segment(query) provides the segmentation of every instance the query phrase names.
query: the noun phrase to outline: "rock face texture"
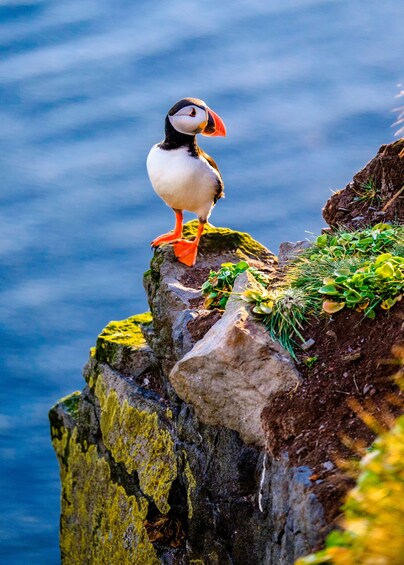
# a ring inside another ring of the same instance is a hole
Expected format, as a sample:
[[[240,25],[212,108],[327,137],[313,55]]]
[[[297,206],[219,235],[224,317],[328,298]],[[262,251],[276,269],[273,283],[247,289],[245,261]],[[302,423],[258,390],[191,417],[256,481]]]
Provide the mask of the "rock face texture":
[[[373,225],[382,222],[393,222],[403,223],[404,219],[404,137],[394,143],[381,146],[376,156],[360,171],[356,174],[346,188],[335,193],[327,202],[323,210],[323,217],[328,224],[333,227],[339,226],[357,229],[363,226]]]
[[[243,441],[261,446],[265,445],[265,437],[261,424],[261,413],[271,395],[279,391],[287,391],[297,386],[299,382],[299,375],[289,354],[278,344],[272,340],[262,324],[254,320],[249,313],[247,305],[240,297],[241,293],[248,288],[256,289],[261,286],[250,273],[246,272],[237,278],[233,291],[229,299],[223,317],[208,332],[174,367],[169,377],[177,394],[184,400],[193,406],[198,417],[204,423],[219,425],[238,431]]]
[[[241,258],[271,273],[277,261],[271,253],[245,234],[212,228],[202,239],[197,268],[191,271],[175,260],[170,246],[157,250],[144,282],[152,314],[134,316],[121,322],[111,322],[100,335],[84,372],[86,387],[59,402],[50,412],[52,439],[60,463],[62,487],[61,552],[63,564],[106,564],[291,565],[298,556],[307,553],[321,543],[327,529],[323,508],[311,490],[311,470],[307,467],[293,467],[284,455],[276,461],[262,448],[263,439],[259,418],[262,405],[270,403],[273,392],[294,387],[298,382],[299,376],[289,357],[248,315],[237,294],[247,284],[256,284],[246,277],[239,281],[223,317],[219,311],[206,312],[199,289],[211,269],[217,269],[223,261],[238,262]]]

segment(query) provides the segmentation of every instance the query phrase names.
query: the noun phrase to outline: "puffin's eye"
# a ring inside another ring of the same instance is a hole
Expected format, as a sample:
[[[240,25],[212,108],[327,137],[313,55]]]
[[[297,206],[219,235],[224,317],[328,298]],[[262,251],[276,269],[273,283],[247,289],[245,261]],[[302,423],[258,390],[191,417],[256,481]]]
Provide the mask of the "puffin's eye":
[[[190,113],[190,116],[195,117],[196,115],[196,109],[194,108],[193,107]]]

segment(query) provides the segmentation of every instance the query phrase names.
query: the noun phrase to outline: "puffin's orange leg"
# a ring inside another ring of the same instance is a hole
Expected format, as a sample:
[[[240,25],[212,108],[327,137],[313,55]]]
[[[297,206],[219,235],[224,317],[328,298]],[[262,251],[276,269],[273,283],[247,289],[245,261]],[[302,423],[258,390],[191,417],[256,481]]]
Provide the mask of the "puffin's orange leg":
[[[190,267],[194,265],[196,261],[198,246],[201,237],[204,229],[204,223],[199,223],[198,229],[196,237],[193,241],[181,240],[174,243],[174,251],[175,255],[179,261]]]
[[[182,235],[183,215],[182,211],[174,210],[176,218],[176,221],[174,230],[158,237],[154,239],[151,243],[151,247],[156,247],[160,245],[165,243],[169,243],[180,240]]]

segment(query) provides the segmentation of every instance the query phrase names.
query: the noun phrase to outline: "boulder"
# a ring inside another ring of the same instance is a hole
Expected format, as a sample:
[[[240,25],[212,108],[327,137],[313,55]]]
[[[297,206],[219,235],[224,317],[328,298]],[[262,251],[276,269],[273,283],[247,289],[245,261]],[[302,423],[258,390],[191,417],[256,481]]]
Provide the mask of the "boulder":
[[[207,333],[174,367],[169,378],[176,392],[180,398],[193,406],[198,417],[204,424],[221,425],[239,432],[244,442],[248,444],[264,445],[265,441],[260,419],[262,410],[269,402],[272,394],[296,387],[299,383],[299,375],[289,354],[277,343],[272,340],[262,323],[253,319],[248,304],[240,298],[241,293],[248,288],[258,289],[263,288],[248,271],[238,277],[222,318]]]

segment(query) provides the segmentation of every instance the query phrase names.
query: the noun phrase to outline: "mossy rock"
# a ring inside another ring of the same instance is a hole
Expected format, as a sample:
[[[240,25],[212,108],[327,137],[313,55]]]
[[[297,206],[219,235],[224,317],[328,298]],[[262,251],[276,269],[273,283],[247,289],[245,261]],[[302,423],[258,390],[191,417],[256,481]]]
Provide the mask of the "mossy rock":
[[[233,230],[229,228],[215,227],[209,224],[206,224],[199,246],[200,251],[204,253],[213,252],[230,251],[241,257],[247,257],[255,260],[266,261],[266,260],[273,261],[274,255],[266,248],[261,244],[255,240],[247,233]],[[199,223],[196,219],[183,225],[183,238],[188,239],[193,239],[196,235]]]
[[[81,400],[81,391],[75,391],[69,395],[59,400],[58,404],[74,419],[76,420],[78,416],[80,400]]]
[[[97,339],[95,350],[92,354],[96,361],[107,363],[112,367],[116,369],[132,375],[136,375],[143,371],[150,362],[151,351],[147,344],[142,330],[152,323],[152,317],[149,311],[145,313],[136,315],[120,321],[112,321],[106,326]]]

